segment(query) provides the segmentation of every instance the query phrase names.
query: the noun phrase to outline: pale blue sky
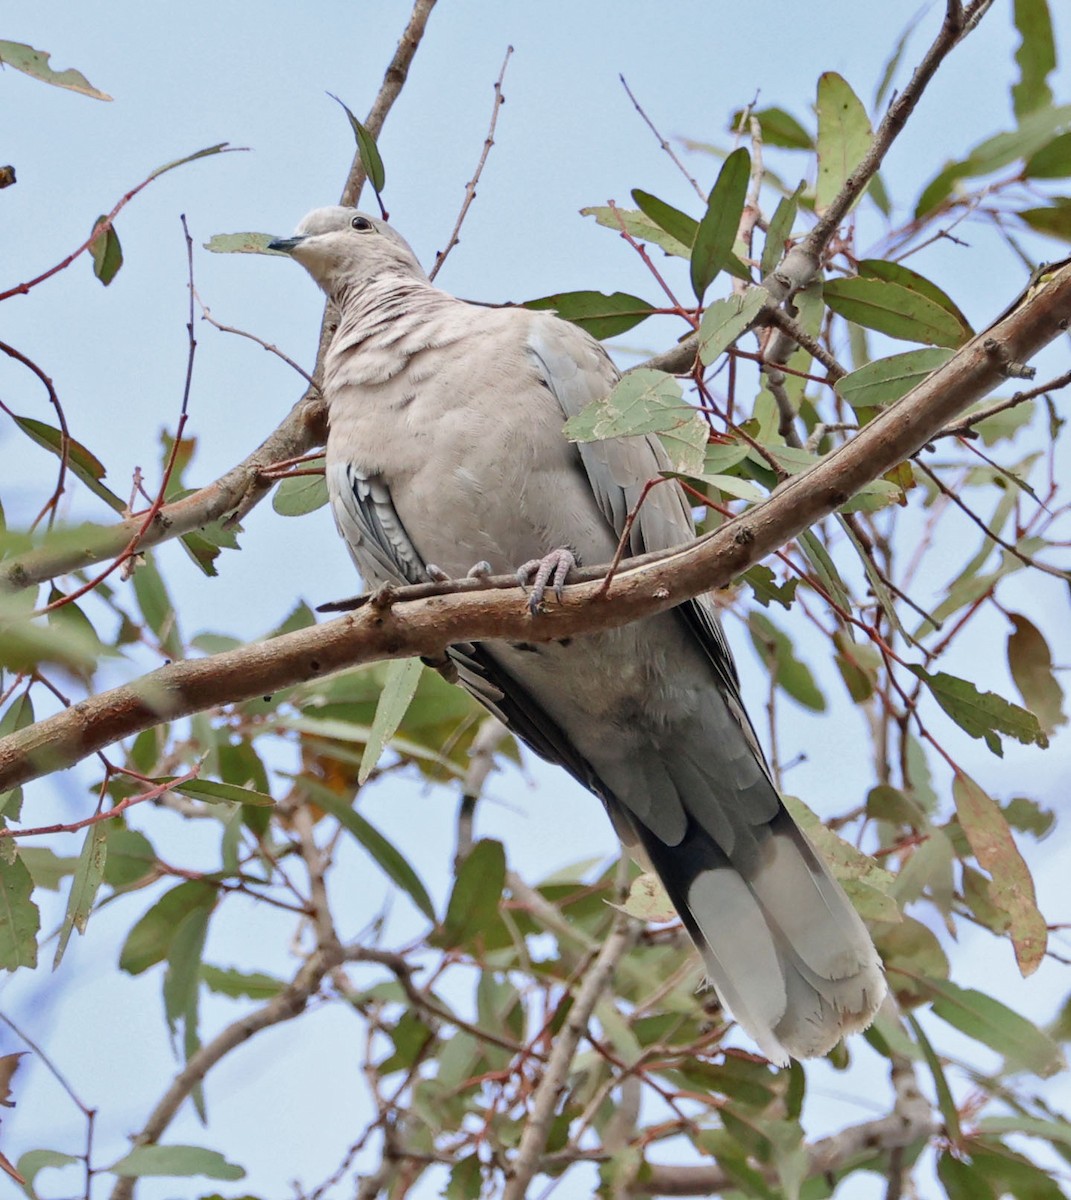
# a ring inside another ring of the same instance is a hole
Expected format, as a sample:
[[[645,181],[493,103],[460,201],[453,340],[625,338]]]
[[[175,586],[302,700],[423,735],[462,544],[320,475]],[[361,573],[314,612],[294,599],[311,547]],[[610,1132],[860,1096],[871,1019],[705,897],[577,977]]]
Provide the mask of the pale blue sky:
[[[4,336],[53,376],[74,434],[105,459],[112,488],[125,496],[136,464],[153,477],[162,425],[174,428],[186,365],[186,266],[179,214],[185,212],[198,247],[214,233],[250,229],[285,234],[309,208],[336,201],[354,143],[330,90],[362,116],[374,96],[410,6],[389,2],[157,4],[8,0],[0,36],[51,51],[55,68],[75,66],[116,100],[108,105],[45,86],[7,69],[0,76],[4,132],[0,158],[17,166],[19,184],[3,192],[3,284],[33,276],[81,242],[96,216],[156,166],[223,139],[252,151],[194,163],[152,184],[118,219],[127,264],[105,291],[84,262],[4,308]],[[755,97],[807,119],[819,71],[841,71],[867,104],[913,3],[861,5],[851,0],[647,3],[441,2],[381,141],[391,217],[427,264],[445,242],[484,139],[495,79],[508,43],[514,46],[496,140],[468,224],[438,283],[468,298],[500,301],[583,287],[657,295],[640,261],[613,235],[576,212],[641,187],[694,212],[696,199],[635,113],[617,79],[622,72],[662,132],[728,145],[727,115]],[[290,1177],[315,1182],[343,1152],[364,1109],[353,1020],[333,1005],[236,1053],[208,1081],[209,1131],[185,1111],[166,1139],[216,1146],[249,1168],[249,1192],[282,1197]],[[89,1102],[100,1104],[99,1161],[120,1153],[171,1071],[155,971],[137,980],[114,977],[116,943],[150,898],[128,900],[97,916],[53,980],[46,972],[0,991],[0,1000],[46,1045]],[[286,522],[264,505],[247,520],[242,553],[223,557],[219,579],[205,580],[173,545],[160,553],[188,635],[202,628],[255,636],[294,606],[352,593],[356,581],[325,512]],[[940,73],[888,161],[887,178],[902,209],[943,162],[1010,122],[1011,5],[1001,3]],[[190,414],[199,449],[189,479],[205,482],[245,455],[284,415],[302,384],[263,350],[201,325]],[[527,785],[518,774],[495,778],[478,830],[506,840],[512,864],[534,877],[615,847],[600,806],[558,773],[537,765]],[[322,304],[306,276],[283,260],[197,253],[197,289],[219,319],[251,330],[310,365]],[[789,783],[819,811],[843,809],[870,777],[858,714],[823,721],[787,708],[781,751],[787,760],[806,744],[809,758]],[[443,899],[455,797],[386,785],[367,797],[364,811],[407,851]],[[1025,277],[996,239],[972,229],[970,251],[943,245],[912,264],[941,282],[976,324],[993,317]],[[36,1144],[78,1151],[80,1123],[43,1071],[29,1063],[18,1076],[19,1108],[4,1116],[2,1145],[9,1158]],[[1049,963],[1027,985],[1015,977],[1008,948],[966,932],[955,959],[958,981],[990,987],[1039,1020],[1067,989],[1066,971]],[[957,739],[964,763],[1000,795],[1020,789],[1057,799],[1068,769],[1067,737],[1046,756],[1011,745],[1003,762]],[[0,468],[9,520],[35,512],[53,464],[0,423]],[[227,910],[211,932],[210,959],[255,966],[258,934],[280,940],[259,914]],[[387,884],[353,851],[350,935],[382,904]],[[48,419],[37,383],[0,361],[0,395],[18,411]],[[950,665],[996,689],[1008,690],[1000,654],[975,641]],[[830,1094],[885,1094],[874,1056],[845,1079],[819,1067],[814,1080]],[[32,788],[26,813],[81,813],[85,796],[75,782]],[[1067,919],[1051,848],[1027,846],[1053,919]],[[1055,586],[1022,578],[1012,603],[1043,618],[1066,600]],[[859,1110],[830,1098],[809,1109],[811,1133],[825,1134]],[[925,15],[904,59],[901,83],[936,28],[940,4]],[[732,621],[748,691],[758,709],[765,682]],[[71,498],[69,515],[103,520],[105,512],[83,493]],[[214,999],[204,1006],[206,1033],[238,1010]],[[1071,60],[1071,23],[1058,0],[1062,62]],[[143,1184],[139,1196],[199,1195],[193,1188]],[[693,154],[688,168],[708,187],[717,165]],[[644,326],[625,340],[654,346],[659,333]],[[199,838],[172,822],[177,845]],[[802,156],[779,169],[804,170]]]

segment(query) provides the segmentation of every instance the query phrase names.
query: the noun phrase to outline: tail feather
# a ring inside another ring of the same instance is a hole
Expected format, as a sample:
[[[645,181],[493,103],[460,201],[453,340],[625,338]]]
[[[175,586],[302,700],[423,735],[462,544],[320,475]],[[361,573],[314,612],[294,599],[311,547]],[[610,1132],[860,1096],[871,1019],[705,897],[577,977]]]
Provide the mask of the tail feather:
[[[814,1057],[828,1052],[842,1036],[868,1026],[885,994],[885,983],[878,958],[862,920],[798,827],[783,807],[765,831],[757,853],[733,862],[694,820],[679,845],[669,846],[638,825],[636,833],[700,951],[710,979],[723,1003],[769,1058],[782,1065],[792,1058]]]

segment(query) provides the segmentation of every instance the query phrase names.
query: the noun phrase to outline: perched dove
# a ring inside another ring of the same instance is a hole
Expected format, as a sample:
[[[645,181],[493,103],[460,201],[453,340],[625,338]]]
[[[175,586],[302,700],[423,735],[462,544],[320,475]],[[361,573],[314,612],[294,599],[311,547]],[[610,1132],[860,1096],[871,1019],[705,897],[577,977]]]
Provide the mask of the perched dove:
[[[668,466],[655,437],[633,437],[572,446],[562,434],[563,421],[608,392],[620,376],[601,346],[584,332],[550,313],[472,305],[433,287],[407,243],[385,222],[344,207],[310,212],[293,236],[270,243],[302,264],[339,308],[339,325],[326,355],[322,385],[329,409],[326,478],[336,523],[367,586],[463,576],[476,564],[497,574],[520,568],[538,606],[548,582],[558,589],[572,564],[608,563],[644,484]],[[741,699],[736,669],[711,602],[703,596],[670,612],[611,631],[549,643],[491,641],[449,649],[463,685],[541,756],[560,765],[602,800],[621,839],[653,865],[696,945],[719,997],[771,1061],[824,1054],[845,1034],[868,1026],[886,990],[878,958],[861,919],[780,801]],[[636,554],[684,543],[694,536],[689,506],[676,483],[651,490],[631,530],[629,550]]]

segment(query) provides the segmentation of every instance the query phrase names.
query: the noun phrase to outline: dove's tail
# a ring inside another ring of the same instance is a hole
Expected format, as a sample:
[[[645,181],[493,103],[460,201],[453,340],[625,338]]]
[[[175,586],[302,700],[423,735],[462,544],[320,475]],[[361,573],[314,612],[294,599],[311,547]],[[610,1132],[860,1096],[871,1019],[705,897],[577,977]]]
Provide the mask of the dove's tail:
[[[681,842],[670,846],[636,820],[631,824],[702,956],[709,978],[725,1006],[771,1060],[784,1066],[790,1057],[805,1058],[827,1053],[841,1037],[869,1026],[887,989],[877,954],[864,924],[807,839],[783,806],[745,855],[729,857],[692,817]]]

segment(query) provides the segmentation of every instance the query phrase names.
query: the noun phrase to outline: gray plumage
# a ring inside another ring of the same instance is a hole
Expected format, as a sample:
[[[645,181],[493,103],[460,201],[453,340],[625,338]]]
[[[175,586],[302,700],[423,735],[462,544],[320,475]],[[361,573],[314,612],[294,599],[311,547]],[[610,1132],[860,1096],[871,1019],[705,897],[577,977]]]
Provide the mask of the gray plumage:
[[[499,574],[565,547],[583,564],[607,563],[644,484],[667,466],[666,454],[653,436],[571,445],[561,433],[564,420],[609,391],[619,375],[600,344],[551,313],[472,306],[433,287],[404,239],[382,221],[344,208],[324,208],[307,215],[294,237],[271,243],[299,261],[337,304],[341,320],[325,359],[323,385],[329,411],[326,476],[336,523],[367,585],[424,581],[432,564],[458,578],[481,560]],[[450,648],[462,683],[543,757],[561,765],[603,801],[620,837],[653,865],[701,954],[708,974],[727,1008],[774,1062],[826,1053],[842,1035],[868,1025],[886,991],[878,959],[861,919],[780,802],[739,694],[736,671],[712,604],[704,596],[656,618],[562,643],[531,645],[493,641]],[[683,543],[695,534],[682,489],[666,483],[650,492],[632,529],[630,551],[640,553]]]

